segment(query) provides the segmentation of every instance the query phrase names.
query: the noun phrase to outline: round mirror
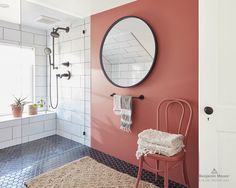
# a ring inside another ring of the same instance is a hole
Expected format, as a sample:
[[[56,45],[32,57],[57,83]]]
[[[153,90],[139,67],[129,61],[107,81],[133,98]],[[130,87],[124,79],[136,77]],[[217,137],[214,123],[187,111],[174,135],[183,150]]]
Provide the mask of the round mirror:
[[[157,51],[157,47],[156,38],[154,33],[149,25],[143,20],[137,17],[129,16],[130,17],[125,17],[118,20],[110,27],[106,33],[101,46],[100,55],[100,59],[102,68],[105,75],[110,82],[115,85],[119,87],[132,87],[137,85],[144,81],[150,73],[153,68],[156,61]]]

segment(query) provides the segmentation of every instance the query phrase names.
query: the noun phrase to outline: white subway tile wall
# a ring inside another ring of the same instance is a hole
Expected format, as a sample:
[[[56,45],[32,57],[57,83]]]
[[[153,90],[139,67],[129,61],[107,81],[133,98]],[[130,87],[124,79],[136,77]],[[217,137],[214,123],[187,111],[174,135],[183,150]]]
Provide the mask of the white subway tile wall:
[[[38,116],[6,121],[0,121],[0,149],[52,135],[57,134],[89,146],[91,141],[90,134],[91,129],[90,94],[90,38],[90,18],[86,18],[85,20],[79,20],[71,24],[69,33],[61,32],[60,34],[60,38],[55,40],[55,58],[56,64],[59,68],[61,74],[70,69],[72,76],[70,80],[62,79],[59,80],[59,108],[54,112],[57,112],[57,118],[55,113],[44,116]],[[44,48],[47,46],[51,47],[51,38],[47,32],[33,28],[0,21],[0,43],[4,43],[16,45],[21,45],[35,48],[35,55],[36,53],[34,71],[35,75],[34,79],[35,91],[35,100],[37,101],[42,98],[48,103],[48,94],[49,68],[46,55],[44,53]],[[55,75],[54,72],[52,81],[53,101],[55,103],[56,90]],[[61,66],[62,63],[67,61],[71,62],[71,66],[68,68]],[[47,110],[47,108],[43,108],[39,110]],[[85,34],[83,34],[83,30],[85,30]]]
[[[34,92],[35,102],[41,99],[47,100],[47,60],[44,51],[47,42],[46,31],[24,26],[20,27],[19,25],[11,23],[0,21],[0,44],[21,45],[26,47],[30,47],[35,48],[36,57],[35,56],[34,77]],[[48,136],[56,134],[56,113],[49,113],[47,114],[34,116],[25,118],[10,120],[13,117],[9,117],[9,120],[3,120],[2,121],[3,117],[0,118],[0,149],[7,147],[34,140]],[[47,109],[47,106],[38,110],[43,111]]]
[[[56,134],[56,113],[52,112],[44,113],[42,112],[38,115],[34,116],[24,117],[20,119],[9,120],[5,120],[5,121],[1,119],[0,126],[0,149],[27,142],[31,141]]]
[[[32,33],[26,32],[22,32],[22,42],[24,43],[33,44],[34,38],[34,34]]]
[[[3,27],[0,27],[0,40],[3,39]]]
[[[90,26],[90,18],[83,20],[79,20],[71,24],[69,34],[61,30],[59,39],[55,39],[55,63],[59,68],[59,73],[66,73],[67,70],[71,71],[72,76],[70,80],[68,80],[65,78],[59,79],[59,105],[57,110],[55,110],[57,113],[57,134],[81,143],[90,146],[90,128],[90,86]],[[52,39],[49,34],[52,30],[48,30],[48,47],[52,48],[51,47],[52,43]],[[52,85],[53,94],[55,97],[55,86],[56,82],[55,78],[54,79]],[[68,61],[70,62],[70,67],[63,67],[61,64]],[[53,104],[55,104],[56,100],[53,96]],[[85,30],[85,34],[83,34],[83,30]],[[53,73],[53,78],[56,75]]]
[[[41,98],[46,101],[47,99],[47,84],[46,80],[47,72],[47,61],[46,56],[44,53],[44,48],[46,47],[47,39],[46,35],[46,31],[28,27],[24,26],[20,27],[19,25],[2,21],[0,21],[0,43],[5,44],[21,45],[22,43],[22,46],[35,48],[35,64],[34,71],[35,69],[34,86],[35,84],[34,92],[35,102],[40,100]],[[43,107],[45,108],[41,108],[38,110],[42,111],[47,109],[47,107]]]
[[[21,36],[20,32],[21,31],[12,29],[4,28],[4,32],[3,39],[6,40],[11,41],[20,42]]]

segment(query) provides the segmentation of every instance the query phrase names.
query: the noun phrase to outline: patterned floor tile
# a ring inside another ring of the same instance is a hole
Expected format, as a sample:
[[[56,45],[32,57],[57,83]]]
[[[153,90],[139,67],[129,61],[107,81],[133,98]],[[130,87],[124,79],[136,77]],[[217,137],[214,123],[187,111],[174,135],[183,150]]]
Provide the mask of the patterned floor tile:
[[[20,188],[24,187],[24,183],[31,178],[36,176],[49,170],[63,165],[67,163],[85,156],[89,156],[102,163],[121,172],[127,173],[136,178],[138,169],[137,167],[126,162],[93,149],[78,143],[62,137],[56,135],[52,136],[27,143],[15,146],[0,150],[0,188]],[[142,175],[142,179],[153,183],[163,188],[163,178],[159,177],[155,182],[155,175],[152,173],[144,170]],[[170,181],[169,188],[183,188],[185,187],[172,181]]]

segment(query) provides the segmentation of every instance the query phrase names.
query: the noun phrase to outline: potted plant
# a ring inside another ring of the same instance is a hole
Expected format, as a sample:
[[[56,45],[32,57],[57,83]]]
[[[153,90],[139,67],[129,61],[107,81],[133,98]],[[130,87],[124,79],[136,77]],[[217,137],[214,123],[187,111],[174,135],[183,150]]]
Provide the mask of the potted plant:
[[[22,114],[24,110],[24,105],[28,102],[24,101],[26,100],[26,98],[18,97],[20,98],[14,97],[15,99],[13,104],[11,104],[12,112],[14,117],[22,117]]]
[[[28,106],[29,108],[29,115],[36,115],[38,112],[38,107],[41,108],[43,108],[45,104],[44,100],[43,99],[39,99],[41,100],[37,101],[37,103],[32,104]]]

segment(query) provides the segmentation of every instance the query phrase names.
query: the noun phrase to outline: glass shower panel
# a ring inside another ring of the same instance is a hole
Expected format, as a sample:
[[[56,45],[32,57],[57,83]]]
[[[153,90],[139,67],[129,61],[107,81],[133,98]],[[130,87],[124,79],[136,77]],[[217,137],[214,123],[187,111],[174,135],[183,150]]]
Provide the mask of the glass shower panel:
[[[62,13],[58,11],[32,3],[26,0],[20,0],[19,20],[15,19],[10,22],[0,20],[0,58],[5,67],[0,70],[0,86],[6,90],[1,90],[0,99],[0,115],[7,114],[7,116],[0,116],[0,187],[22,187],[26,181],[39,174],[51,169],[62,165],[73,160],[77,160],[83,151],[82,144],[90,145],[90,32],[90,18],[83,19]],[[56,74],[59,74],[58,81],[59,100],[58,107],[54,110],[50,108],[49,97],[49,56],[45,54],[45,47],[52,49],[52,36],[49,34],[58,27],[61,27],[57,31],[59,35],[55,40],[55,65],[59,68],[53,71],[52,76],[52,99],[55,103],[56,92],[55,88]],[[13,118],[10,105],[14,100],[14,96],[24,98],[27,103],[24,107],[23,117]],[[6,46],[14,51],[5,52],[1,49],[1,45]],[[37,108],[37,114],[33,115],[29,113],[29,109],[35,113],[34,108]],[[66,76],[69,70],[72,76],[69,80]],[[69,27],[69,32],[63,28]],[[15,7],[17,4],[16,0],[11,1],[16,2]],[[0,11],[0,18],[2,18]]]

